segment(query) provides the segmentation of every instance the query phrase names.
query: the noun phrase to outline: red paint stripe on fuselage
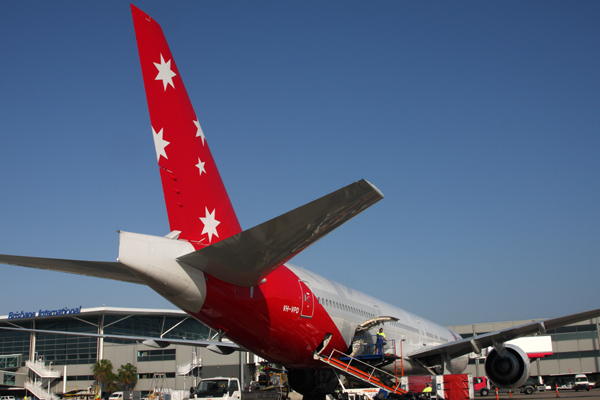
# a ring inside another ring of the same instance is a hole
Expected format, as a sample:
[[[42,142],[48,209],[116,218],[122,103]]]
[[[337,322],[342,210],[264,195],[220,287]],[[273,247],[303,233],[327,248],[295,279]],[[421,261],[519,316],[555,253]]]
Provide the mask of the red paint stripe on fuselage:
[[[550,352],[540,352],[536,353],[527,353],[527,355],[530,359],[541,358],[552,355],[554,353]]]
[[[213,329],[222,329],[228,338],[248,350],[272,362],[280,363],[287,367],[300,368],[320,368],[324,367],[320,361],[314,360],[312,354],[322,341],[327,333],[332,334],[332,339],[323,354],[329,354],[334,348],[341,351],[346,351],[347,345],[335,324],[324,308],[316,300],[316,296],[312,295],[314,311],[313,318],[301,317],[302,305],[302,294],[298,276],[285,266],[281,266],[269,275],[265,283],[252,289],[233,285],[209,276],[206,283],[207,287],[206,299],[200,312],[190,314]]]

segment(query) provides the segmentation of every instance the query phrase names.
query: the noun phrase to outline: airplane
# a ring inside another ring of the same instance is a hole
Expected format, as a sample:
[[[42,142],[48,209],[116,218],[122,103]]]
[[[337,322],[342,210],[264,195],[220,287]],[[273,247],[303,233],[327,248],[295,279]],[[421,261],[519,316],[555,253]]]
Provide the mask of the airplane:
[[[465,339],[450,329],[289,263],[294,256],[383,198],[381,191],[368,181],[360,180],[291,211],[247,230],[242,230],[182,80],[160,25],[143,11],[131,4],[132,14],[150,117],[151,127],[171,232],[162,237],[119,231],[119,254],[117,262],[103,262],[0,255],[0,263],[71,273],[147,285],[180,309],[219,333],[219,341],[196,343],[219,353],[227,354],[237,350],[246,350],[288,368],[291,387],[308,399],[321,399],[337,385],[335,374],[318,356],[331,353],[351,354],[357,337],[374,347],[374,328],[384,326],[387,340],[403,344],[402,358],[404,375],[424,374],[461,373],[467,367],[469,353],[493,346],[486,359],[485,370],[491,381],[500,388],[515,388],[525,382],[529,375],[529,359],[522,349],[505,343],[520,336],[544,334],[547,330],[600,316],[600,309],[545,320]],[[393,365],[388,363],[381,368],[392,372]],[[154,341],[160,346],[168,344]]]

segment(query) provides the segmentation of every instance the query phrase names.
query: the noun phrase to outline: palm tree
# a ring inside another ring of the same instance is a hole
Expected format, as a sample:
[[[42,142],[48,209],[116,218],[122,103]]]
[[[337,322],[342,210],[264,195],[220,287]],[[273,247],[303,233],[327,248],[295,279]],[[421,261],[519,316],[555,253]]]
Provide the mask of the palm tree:
[[[105,384],[105,389],[107,393],[115,393],[113,392],[118,391],[121,389],[121,385],[119,384],[117,375],[111,372],[109,376],[107,378]]]
[[[134,388],[137,382],[137,368],[130,363],[126,364],[121,366],[118,370],[118,380],[120,384],[124,386],[125,390],[128,391]]]
[[[111,361],[107,359],[98,360],[94,363],[93,370],[93,375],[98,383],[99,387],[99,391],[98,396],[102,397],[102,392],[104,385],[104,383],[108,381],[111,375],[113,375],[112,371],[113,367]]]

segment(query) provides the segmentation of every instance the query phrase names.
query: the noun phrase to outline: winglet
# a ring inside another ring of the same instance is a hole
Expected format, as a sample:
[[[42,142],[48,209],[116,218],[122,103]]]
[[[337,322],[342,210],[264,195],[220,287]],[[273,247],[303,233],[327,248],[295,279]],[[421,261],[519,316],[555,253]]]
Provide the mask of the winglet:
[[[137,7],[131,5],[133,19],[155,146],[171,231],[181,231],[179,239],[188,240],[197,248],[205,247],[240,232],[241,228],[203,133],[160,25]]]

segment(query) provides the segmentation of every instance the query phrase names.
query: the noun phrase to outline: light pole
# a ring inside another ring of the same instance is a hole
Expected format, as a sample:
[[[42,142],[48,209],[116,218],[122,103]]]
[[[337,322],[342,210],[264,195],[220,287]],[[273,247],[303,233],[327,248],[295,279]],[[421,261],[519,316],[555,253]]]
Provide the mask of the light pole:
[[[52,371],[52,360],[49,364],[49,370]],[[50,393],[50,382],[51,382],[49,379],[48,384],[48,393]]]
[[[401,351],[401,376],[404,376],[403,359],[403,342],[407,339],[401,339],[400,343]]]

